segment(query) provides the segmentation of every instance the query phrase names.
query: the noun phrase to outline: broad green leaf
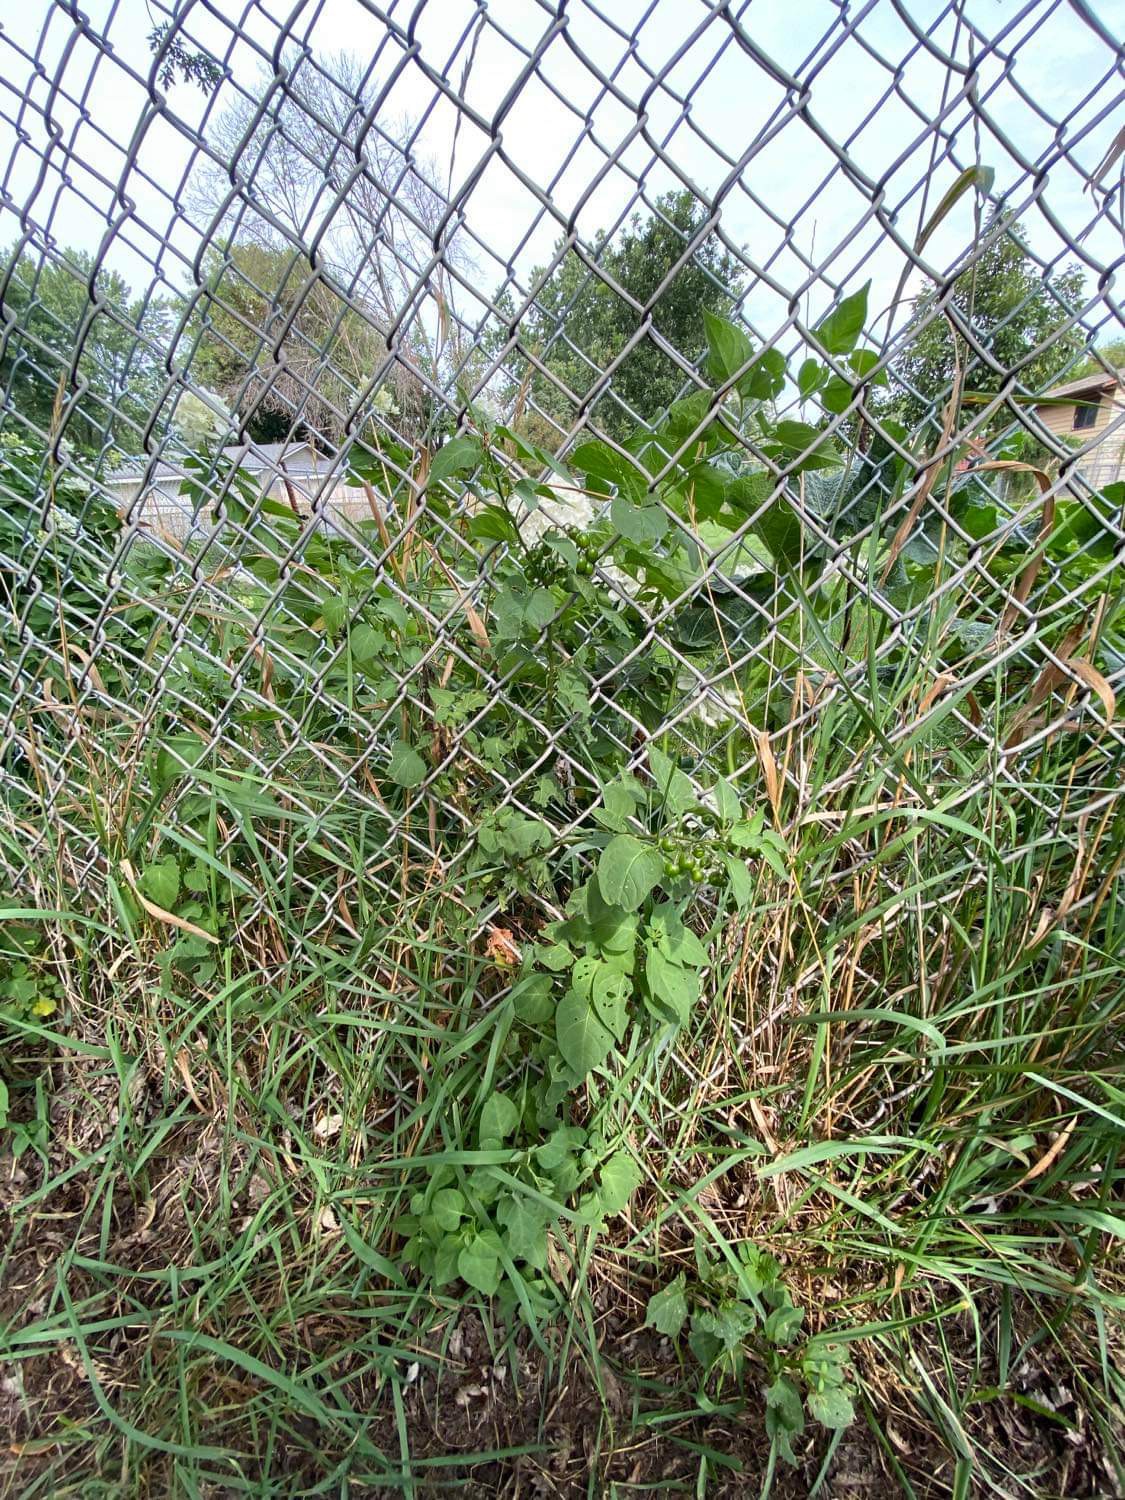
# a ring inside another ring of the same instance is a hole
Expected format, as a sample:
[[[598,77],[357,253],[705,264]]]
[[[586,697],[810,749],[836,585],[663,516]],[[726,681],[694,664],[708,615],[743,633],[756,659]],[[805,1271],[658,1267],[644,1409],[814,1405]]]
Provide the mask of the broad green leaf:
[[[559,1003],[556,1013],[556,1038],[563,1058],[576,1075],[583,1077],[604,1061],[614,1046],[614,1037],[598,1018],[591,1000],[572,989]]]
[[[503,508],[493,505],[488,505],[472,517],[469,526],[469,533],[474,539],[503,541],[515,545],[519,540],[519,532],[511,518]]]
[[[716,781],[713,791],[714,801],[720,820],[727,825],[733,824],[741,818],[742,811],[740,798],[729,781],[721,777]]]
[[[601,894],[608,903],[621,907],[627,912],[636,910],[659,882],[663,873],[663,860],[657,848],[629,834],[617,834],[601,853],[597,876]]]
[[[407,742],[400,740],[393,745],[388,763],[387,773],[390,779],[400,786],[406,788],[412,788],[418,785],[424,780],[426,773],[426,764],[420,754]]]
[[[816,339],[828,354],[835,355],[847,354],[854,348],[863,330],[867,315],[868,294],[871,284],[869,280],[860,290],[843,300],[819,323],[814,331]]]
[[[782,494],[769,505],[754,524],[754,530],[765,543],[774,559],[781,567],[796,568],[800,565],[804,549],[802,526],[792,504],[786,495]]]
[[[349,609],[349,603],[346,593],[331,595],[324,599],[321,610],[321,615],[325,628],[330,635],[337,635],[343,628],[347,620]]]
[[[692,810],[696,807],[698,799],[695,787],[689,777],[655,744],[650,744],[647,755],[650,770],[655,784],[658,803],[669,814],[675,815]]]
[[[646,1309],[645,1326],[652,1327],[665,1336],[673,1338],[679,1334],[687,1317],[688,1307],[685,1291],[686,1283],[685,1273],[680,1272],[675,1279],[650,1298]]]
[[[795,1338],[804,1318],[804,1309],[788,1304],[776,1308],[767,1316],[763,1329],[764,1335],[769,1342],[780,1346],[791,1344]]]
[[[725,384],[753,358],[753,345],[747,334],[735,324],[705,308],[703,312],[704,325],[708,346],[705,368],[708,378],[715,384]]]
[[[772,494],[777,482],[772,474],[764,471],[738,476],[727,485],[724,498],[725,503],[740,515],[744,516],[756,513]]]
[[[739,1301],[725,1301],[713,1310],[699,1313],[694,1320],[695,1327],[717,1339],[728,1352],[738,1349],[757,1322],[756,1312],[749,1305]]]
[[[582,1127],[559,1125],[552,1131],[545,1142],[535,1150],[536,1161],[546,1173],[553,1173],[570,1152],[583,1146],[587,1138],[586,1132]]]
[[[722,508],[730,482],[727,472],[704,462],[699,462],[689,466],[682,471],[681,476],[666,494],[666,497],[676,496],[682,499],[683,505],[676,508],[685,514],[690,514],[696,524],[714,519]]]
[[[820,400],[826,411],[837,416],[846,411],[854,396],[854,388],[850,382],[839,376],[834,375],[824,386],[820,394]]]
[[[787,362],[781,351],[775,348],[764,349],[738,383],[739,392],[744,398],[759,401],[773,400],[783,390],[787,375]]]
[[[735,854],[727,852],[724,856],[724,862],[726,866],[730,883],[731,894],[737,906],[742,910],[749,904],[753,896],[754,883],[745,861]]]
[[[631,969],[638,927],[638,916],[626,912],[621,905],[606,901],[598,880],[590,880],[586,884],[582,897],[588,924],[588,939],[597,947],[604,958],[614,961],[616,966]]]
[[[156,905],[167,911],[172,911],[178,898],[180,889],[180,876],[177,858],[172,855],[166,855],[162,859],[147,866],[140,873],[138,883],[145,896]]]
[[[558,973],[574,964],[574,956],[569,947],[564,943],[553,943],[544,945],[536,945],[534,951],[535,961],[552,972]]]
[[[461,1234],[446,1234],[434,1249],[433,1280],[435,1286],[439,1288],[455,1281],[460,1273],[458,1262],[463,1243]]]
[[[353,658],[361,667],[377,659],[382,655],[385,640],[382,632],[365,623],[360,623],[351,630],[349,637],[349,647]]]
[[[630,976],[606,963],[600,963],[595,974],[590,997],[599,1020],[611,1031],[618,1042],[623,1040],[628,1022],[627,999],[632,990],[632,981]]]
[[[861,380],[868,376],[879,362],[880,356],[876,350],[868,348],[857,348],[850,353],[847,359],[847,363]],[[875,385],[888,385],[888,377],[885,369],[872,376],[869,383]]]
[[[786,419],[777,423],[770,435],[771,445],[784,451],[785,462],[790,462],[793,457],[816,451],[822,451],[827,439],[824,431],[809,424],[791,419]],[[837,464],[841,461],[834,453],[831,460]]]
[[[197,735],[175,735],[168,738],[157,752],[157,774],[161,781],[168,781],[187,774],[207,756],[206,742]]]
[[[809,357],[801,364],[797,377],[798,389],[802,400],[806,399],[815,392],[824,381],[829,372],[817,359]]]
[[[541,1025],[547,1022],[554,1012],[553,983],[550,974],[533,974],[518,981],[512,990],[510,996],[515,1014],[518,1019],[529,1025]]]
[[[512,1100],[502,1093],[497,1092],[490,1095],[482,1109],[480,1118],[479,1133],[481,1142],[487,1141],[502,1142],[515,1132],[519,1124],[519,1112]]]
[[[649,948],[646,957],[646,972],[651,993],[675,1018],[680,1025],[686,1024],[690,1018],[693,1007],[699,999],[700,985],[698,973],[693,969],[687,969],[667,957],[656,948]]]
[[[807,1397],[808,1412],[820,1425],[831,1430],[845,1429],[853,1423],[855,1418],[854,1408],[846,1390],[842,1386],[828,1385],[821,1391],[809,1390]]]
[[[443,1188],[434,1193],[430,1206],[430,1212],[440,1228],[447,1232],[456,1230],[465,1212],[465,1201],[461,1192],[453,1188]]]
[[[661,539],[667,530],[668,522],[663,509],[657,504],[637,505],[624,496],[615,496],[611,503],[610,516],[612,524],[621,535],[638,544],[652,543]]]
[[[482,450],[478,438],[462,436],[447,441],[434,457],[430,465],[429,478],[430,483],[437,483],[454,475],[469,471],[476,467],[482,456]]]
[[[457,1261],[458,1271],[465,1282],[485,1295],[493,1295],[499,1286],[501,1277],[501,1241],[495,1231],[488,1230],[478,1234],[460,1250]]]
[[[542,1270],[547,1264],[546,1226],[549,1220],[549,1212],[523,1195],[512,1194],[497,1205],[496,1218],[505,1228],[507,1246],[512,1257]]]
[[[780,1376],[765,1392],[768,1410],[774,1414],[776,1420],[787,1430],[792,1433],[800,1433],[804,1427],[804,1413],[799,1390],[791,1380],[784,1376]]]
[[[594,810],[599,822],[615,831],[624,832],[628,830],[630,817],[636,812],[639,801],[643,801],[643,793],[633,778],[621,778],[602,787],[603,808]]]
[[[603,967],[603,961],[599,955],[587,953],[578,958],[574,963],[571,975],[571,986],[585,998],[592,999],[595,978],[599,969]]]
[[[559,604],[548,588],[538,587],[531,591],[524,602],[524,618],[527,624],[536,630],[541,630],[551,623],[559,611]]]
[[[663,903],[654,910],[649,925],[649,932],[655,944],[665,956],[676,963],[699,968],[705,965],[708,957],[706,948],[695,933],[682,922],[674,903]]]
[[[606,485],[616,487],[621,494],[639,503],[643,502],[648,490],[648,480],[634,463],[598,440],[592,440],[579,445],[569,456],[568,461],[590,480],[601,482],[592,484],[590,488],[606,493]]]
[[[630,1153],[619,1149],[601,1168],[598,1198],[599,1207],[602,1214],[613,1215],[620,1213],[624,1210],[643,1177],[641,1169]]]

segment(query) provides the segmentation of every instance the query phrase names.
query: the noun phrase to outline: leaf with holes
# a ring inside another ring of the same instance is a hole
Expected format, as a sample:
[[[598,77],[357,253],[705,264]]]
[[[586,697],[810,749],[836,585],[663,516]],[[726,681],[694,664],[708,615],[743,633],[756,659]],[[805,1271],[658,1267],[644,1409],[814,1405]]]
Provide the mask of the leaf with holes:
[[[629,975],[605,963],[601,963],[595,975],[590,996],[597,1016],[612,1033],[619,1043],[623,1040],[628,1022],[627,1000],[632,990],[632,981]]]
[[[613,1034],[600,1021],[590,1000],[575,990],[571,990],[561,999],[556,1012],[556,1037],[562,1057],[577,1076],[584,1077],[606,1059],[614,1045]]]
[[[847,1428],[854,1422],[855,1416],[853,1404],[847,1392],[841,1385],[827,1385],[821,1390],[810,1390],[807,1397],[807,1404],[810,1415],[825,1428],[832,1430],[839,1430]]]

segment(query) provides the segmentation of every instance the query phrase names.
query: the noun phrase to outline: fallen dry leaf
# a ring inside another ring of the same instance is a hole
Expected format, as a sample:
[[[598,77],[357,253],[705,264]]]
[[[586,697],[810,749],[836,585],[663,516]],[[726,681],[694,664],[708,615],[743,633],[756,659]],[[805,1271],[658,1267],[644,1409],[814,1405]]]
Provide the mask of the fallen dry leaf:
[[[486,949],[487,955],[494,962],[503,966],[510,966],[522,962],[522,952],[508,929],[496,926],[489,926]]]

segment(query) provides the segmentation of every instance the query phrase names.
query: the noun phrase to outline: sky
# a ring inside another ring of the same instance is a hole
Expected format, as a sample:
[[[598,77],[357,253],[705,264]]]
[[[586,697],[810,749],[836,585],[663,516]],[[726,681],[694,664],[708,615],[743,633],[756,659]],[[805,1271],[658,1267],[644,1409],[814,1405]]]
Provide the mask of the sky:
[[[413,152],[460,210],[450,225],[465,266],[462,315],[479,316],[484,298],[509,276],[521,287],[564,234],[587,243],[645,198],[688,185],[713,207],[718,229],[731,246],[744,248],[750,271],[743,315],[762,339],[784,327],[794,304],[813,322],[833,299],[872,278],[871,317],[889,304],[903,275],[911,293],[926,283],[872,212],[877,199],[908,246],[964,167],[981,162],[1046,266],[1084,262],[1091,289],[1111,275],[1124,247],[1111,221],[1090,225],[1096,205],[1086,181],[1125,122],[1125,77],[1110,38],[1125,34],[1125,0],[1085,0],[1090,21],[1068,0],[881,0],[844,4],[826,0],[488,0],[386,0],[382,6],[357,0],[182,0],[175,10],[187,41],[222,59],[228,76],[210,97],[186,82],[154,88],[148,34],[172,12],[154,0],[84,0],[79,23],[68,5],[26,0],[0,10],[0,245],[27,233],[97,253],[138,291],[179,292],[197,277],[205,227],[191,206],[190,188],[213,124],[234,93],[257,97],[278,66],[324,66],[344,50],[368,65],[381,127],[409,135]],[[926,262],[938,274],[956,262],[973,236],[973,195],[960,199],[925,247]],[[1108,336],[1117,332],[1102,301],[1089,314]],[[311,243],[325,227],[313,214],[304,237]],[[971,75],[978,108],[964,96]]]

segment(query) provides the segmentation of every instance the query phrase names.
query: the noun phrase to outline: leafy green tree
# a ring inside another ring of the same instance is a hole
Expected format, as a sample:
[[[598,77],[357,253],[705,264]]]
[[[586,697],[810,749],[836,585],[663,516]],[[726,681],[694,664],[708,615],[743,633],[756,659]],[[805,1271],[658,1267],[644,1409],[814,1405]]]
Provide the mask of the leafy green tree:
[[[1000,368],[996,370],[959,335],[957,339],[939,308],[945,304],[937,290],[928,290],[916,300],[912,334],[894,367],[889,407],[909,427],[940,428],[942,412],[953,386],[959,356],[965,392],[970,399],[997,393],[1014,371],[1023,390],[1037,394],[1065,376],[1085,344],[1083,329],[1069,321],[1082,300],[1084,276],[1077,266],[1045,276],[1021,243],[1017,229],[998,237],[956,276],[948,302]],[[1008,413],[999,411],[993,425],[1002,429],[1009,422]]]
[[[130,453],[142,450],[141,431],[156,404],[163,382],[162,360],[170,329],[170,313],[164,300],[135,297],[119,272],[102,269],[94,276],[94,260],[85,250],[65,249],[50,257],[25,248],[11,247],[0,260],[5,325],[0,336],[0,382],[13,409],[42,436],[57,432],[77,448],[91,451],[111,446]],[[93,278],[98,307],[84,331],[84,321],[91,306],[90,283]],[[81,335],[84,341],[74,370],[75,349]]]
[[[358,398],[386,356],[386,341],[373,320],[335,290],[330,276],[313,274],[307,259],[288,249],[241,241],[210,255],[197,328],[198,343],[191,361],[193,379],[222,397],[238,413],[253,439],[278,442],[298,429],[331,441],[339,438]],[[415,392],[404,387],[397,395],[407,402]]]
[[[608,393],[596,399],[593,421],[605,432],[619,439],[634,430],[637,418],[650,423],[682,393],[685,371],[660,344],[664,342],[692,364],[703,351],[703,311],[726,314],[740,291],[740,264],[712,234],[680,265],[686,249],[704,220],[704,207],[688,190],[664,194],[647,220],[635,214],[623,231],[611,238],[601,234],[592,245],[592,261],[640,306],[640,311],[595,273],[577,252],[568,250],[538,295],[523,338],[541,364],[582,402],[651,314],[650,325],[612,373]],[[553,380],[536,371],[531,377],[532,401],[560,427],[569,428],[576,414],[575,405]]]
[[[1106,341],[1097,345],[1088,358],[1073,372],[1074,378],[1090,374],[1103,375],[1107,370],[1125,371],[1125,337],[1118,337]]]

